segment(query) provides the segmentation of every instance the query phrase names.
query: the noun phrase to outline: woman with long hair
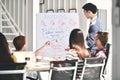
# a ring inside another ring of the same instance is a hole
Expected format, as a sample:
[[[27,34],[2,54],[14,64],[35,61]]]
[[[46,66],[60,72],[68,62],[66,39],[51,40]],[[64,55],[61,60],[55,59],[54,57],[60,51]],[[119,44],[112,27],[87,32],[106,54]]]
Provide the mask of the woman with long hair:
[[[0,64],[3,63],[14,63],[14,62],[11,56],[9,46],[6,38],[0,31]]]
[[[73,52],[69,55],[69,59],[71,54],[74,59],[75,57],[74,58],[75,55],[78,56],[79,59],[83,59],[91,56],[89,52],[85,46],[84,40],[84,36],[82,31],[79,29],[73,29],[71,32],[69,39],[69,43],[70,51],[71,51]],[[75,53],[77,54],[74,54]]]
[[[14,61],[12,57],[11,56],[9,46],[6,38],[0,31],[0,70],[13,69],[15,69],[15,66],[7,66],[5,65],[14,64]],[[0,80],[17,80],[18,79],[17,76],[8,74],[6,75],[0,75]],[[4,66],[3,67],[3,65],[4,65]]]

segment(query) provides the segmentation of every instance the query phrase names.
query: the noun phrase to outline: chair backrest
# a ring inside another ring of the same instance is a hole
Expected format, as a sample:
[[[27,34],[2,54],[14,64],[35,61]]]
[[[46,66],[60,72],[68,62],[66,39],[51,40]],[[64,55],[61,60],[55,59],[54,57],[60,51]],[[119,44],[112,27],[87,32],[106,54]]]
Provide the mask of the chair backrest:
[[[105,70],[105,66],[106,67],[109,56],[110,51],[109,53],[110,49],[110,44],[108,42],[106,45],[106,53],[105,53],[107,58],[106,59],[104,68]]]
[[[78,62],[78,60],[67,60],[63,61],[54,61],[50,63],[51,67],[50,71],[49,80],[75,80],[77,68]]]
[[[109,58],[110,50],[110,43],[107,43],[106,46],[106,54],[105,52],[107,59],[106,57],[105,64],[103,70],[103,74],[102,75],[104,79],[106,74],[106,69],[105,71],[107,63]]]
[[[78,60],[78,63],[76,76],[76,80],[81,80],[81,77],[83,69],[84,64],[84,60]]]
[[[101,79],[104,66],[105,62],[105,59],[103,59],[94,57],[92,58],[85,58],[83,66],[81,73],[81,75],[79,75],[79,79],[80,80],[100,80]],[[76,79],[77,80],[78,78]]]
[[[110,43],[107,43],[106,46],[106,53],[107,59],[109,57],[109,53],[110,47]]]
[[[25,67],[26,63],[13,63],[9,64],[5,63],[0,63],[0,80],[20,80],[18,79],[22,80],[26,80],[26,72]]]

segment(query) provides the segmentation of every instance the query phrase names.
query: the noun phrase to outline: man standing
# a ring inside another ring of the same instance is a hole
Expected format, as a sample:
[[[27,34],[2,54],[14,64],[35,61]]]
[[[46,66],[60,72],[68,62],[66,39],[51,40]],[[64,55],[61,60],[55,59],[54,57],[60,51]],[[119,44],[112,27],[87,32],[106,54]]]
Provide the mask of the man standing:
[[[81,8],[84,10],[84,14],[88,20],[89,18],[90,20],[90,25],[88,30],[88,34],[86,38],[86,41],[90,51],[92,52],[90,53],[94,53],[97,47],[96,46],[94,42],[94,37],[96,33],[102,31],[101,25],[99,19],[97,17],[96,12],[97,14],[97,9],[96,5],[95,5],[91,3],[87,3]]]

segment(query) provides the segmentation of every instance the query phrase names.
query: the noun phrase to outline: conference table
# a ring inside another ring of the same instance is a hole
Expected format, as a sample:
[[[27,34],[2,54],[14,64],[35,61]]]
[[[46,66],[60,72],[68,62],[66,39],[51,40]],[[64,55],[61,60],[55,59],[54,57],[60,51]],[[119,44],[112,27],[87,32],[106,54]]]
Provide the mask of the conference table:
[[[29,72],[36,71],[38,76],[38,79],[41,80],[42,80],[41,77],[40,72],[43,72],[48,71],[49,73],[50,69],[50,63],[48,62],[31,62],[33,63],[28,63],[26,66],[26,71]]]
[[[49,71],[50,69],[50,61],[46,60],[49,59],[48,57],[44,57],[43,59],[46,59],[42,61],[38,61],[36,62],[37,57],[38,59],[42,56],[35,56],[34,52],[30,51],[22,51],[20,52],[14,52],[14,56],[18,59],[17,60],[16,62],[20,63],[25,62],[27,62],[26,68],[26,72],[29,72],[36,71],[38,76],[39,80],[42,80],[40,75],[40,71],[41,72]]]

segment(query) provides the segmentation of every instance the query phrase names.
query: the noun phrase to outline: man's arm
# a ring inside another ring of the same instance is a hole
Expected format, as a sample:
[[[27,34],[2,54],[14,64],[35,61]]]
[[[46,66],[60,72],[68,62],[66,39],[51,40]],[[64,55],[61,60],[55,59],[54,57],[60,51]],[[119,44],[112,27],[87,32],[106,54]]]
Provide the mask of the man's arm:
[[[87,43],[87,45],[90,47],[88,48],[92,48],[92,47],[94,44],[94,37],[97,32],[98,32],[98,28],[97,27],[93,25],[94,26],[90,26],[89,33],[89,34],[86,39]]]

